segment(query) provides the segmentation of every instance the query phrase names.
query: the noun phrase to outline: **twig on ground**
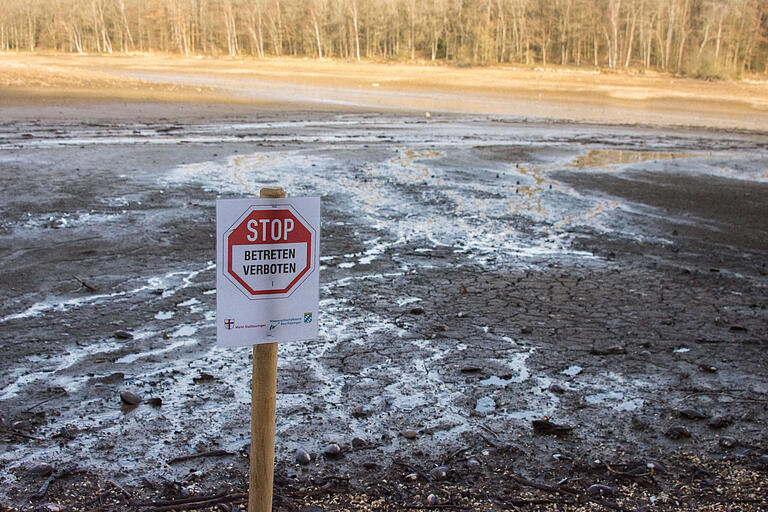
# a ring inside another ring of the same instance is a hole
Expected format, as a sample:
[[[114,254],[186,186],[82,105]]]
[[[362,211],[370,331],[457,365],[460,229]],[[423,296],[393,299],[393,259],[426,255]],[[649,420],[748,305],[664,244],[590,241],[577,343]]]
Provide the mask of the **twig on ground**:
[[[219,450],[214,450],[181,456],[173,458],[168,461],[168,464],[171,464],[197,458],[206,457],[225,456],[234,455],[234,452],[230,452],[225,450]]]
[[[148,512],[164,512],[176,510],[183,510],[205,508],[222,503],[247,500],[249,495],[246,493],[235,493],[233,494],[213,495],[182,499],[170,502],[157,502],[149,505],[141,504],[135,504],[138,506],[154,506]]]
[[[97,292],[98,290],[97,288],[90,284],[85,281],[74,274],[71,274],[74,279],[80,283],[81,287],[81,288],[85,288],[90,291],[93,292]]]

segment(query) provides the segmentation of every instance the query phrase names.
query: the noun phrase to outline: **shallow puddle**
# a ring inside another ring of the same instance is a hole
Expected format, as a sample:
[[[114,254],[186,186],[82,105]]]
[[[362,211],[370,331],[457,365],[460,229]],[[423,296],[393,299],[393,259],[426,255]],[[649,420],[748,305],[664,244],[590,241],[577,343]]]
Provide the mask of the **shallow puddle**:
[[[610,150],[591,150],[585,154],[577,157],[571,162],[570,167],[575,167],[580,169],[591,168],[606,168],[610,166],[644,162],[656,160],[662,160],[688,158],[694,158],[700,155],[686,153],[666,152],[642,151]]]

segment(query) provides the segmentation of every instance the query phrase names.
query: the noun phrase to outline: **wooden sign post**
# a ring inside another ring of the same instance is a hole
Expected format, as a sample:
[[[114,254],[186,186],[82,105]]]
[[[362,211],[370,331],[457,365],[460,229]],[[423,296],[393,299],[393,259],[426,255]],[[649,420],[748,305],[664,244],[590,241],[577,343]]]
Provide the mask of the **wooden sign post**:
[[[249,512],[271,512],[273,495],[275,430],[276,420],[277,343],[253,345],[252,377],[251,432],[249,486]],[[286,198],[286,193],[282,187],[265,187],[260,190],[260,198]]]
[[[218,199],[216,203],[217,255],[217,344],[221,347],[252,346],[253,355],[252,366],[251,435],[249,485],[249,512],[272,512],[276,420],[277,343],[310,340],[318,336],[320,197],[296,197],[288,199],[282,187],[266,187],[261,189],[259,198]]]

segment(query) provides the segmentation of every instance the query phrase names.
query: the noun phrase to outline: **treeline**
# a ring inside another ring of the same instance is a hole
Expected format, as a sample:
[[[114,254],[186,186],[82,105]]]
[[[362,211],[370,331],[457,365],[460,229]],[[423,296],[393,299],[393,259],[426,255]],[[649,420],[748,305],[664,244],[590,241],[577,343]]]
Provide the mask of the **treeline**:
[[[174,52],[184,55],[208,55],[297,56],[441,61],[462,65],[482,65],[503,63],[554,64],[616,68],[647,68],[706,76],[768,71],[768,0],[0,0],[0,50],[48,50],[83,53]]]

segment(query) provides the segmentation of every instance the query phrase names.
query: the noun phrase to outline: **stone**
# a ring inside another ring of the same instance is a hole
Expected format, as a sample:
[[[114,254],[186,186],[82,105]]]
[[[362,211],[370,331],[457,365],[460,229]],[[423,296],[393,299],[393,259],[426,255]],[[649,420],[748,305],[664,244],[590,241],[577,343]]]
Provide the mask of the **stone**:
[[[566,433],[575,428],[569,425],[561,424],[557,424],[550,421],[549,418],[545,418],[541,420],[533,420],[532,424],[534,431],[544,434],[552,434],[557,435]]]
[[[525,326],[520,329],[521,334],[526,334],[524,335],[532,334],[533,332],[533,328],[529,326]]]
[[[427,504],[430,506],[434,506],[438,504],[438,499],[435,494],[431,494],[427,496]]]
[[[27,474],[34,476],[40,477],[44,477],[48,476],[53,473],[54,469],[52,465],[45,463],[41,463],[39,464],[33,465],[27,469]]]
[[[367,442],[363,439],[359,437],[354,437],[356,438],[353,438],[351,443],[353,448],[360,449],[358,448],[363,448],[367,446]]]
[[[311,456],[306,450],[302,448],[298,448],[295,453],[294,457],[296,462],[303,465],[308,465],[311,461]]]
[[[401,436],[409,440],[411,440],[415,439],[418,435],[416,431],[412,430],[404,430],[400,432]]]
[[[336,443],[329,443],[323,451],[323,455],[328,458],[339,458],[342,454],[341,447]]]
[[[719,415],[709,419],[708,426],[713,429],[720,429],[726,427],[732,423],[732,419],[727,416]]]
[[[477,458],[473,457],[470,457],[466,462],[467,467],[471,468],[472,469],[478,468],[481,464]]]
[[[431,479],[435,481],[442,481],[447,479],[450,469],[446,466],[439,466],[432,469],[429,474]]]
[[[739,443],[737,439],[731,436],[722,436],[719,440],[719,445],[725,448],[729,449],[734,447],[738,445]]]
[[[133,334],[125,330],[119,330],[114,332],[113,336],[118,339],[128,340],[133,339]]]
[[[615,488],[606,485],[600,484],[594,484],[587,487],[586,493],[591,496],[613,496],[616,492]]]
[[[678,413],[681,417],[689,419],[705,419],[709,417],[700,411],[692,408],[684,408],[686,409],[679,410]]]
[[[691,433],[685,426],[681,425],[674,425],[665,431],[665,434],[668,438],[677,440],[685,438],[691,438]]]
[[[590,355],[609,355],[626,354],[626,349],[624,346],[617,344],[613,345],[603,346],[599,346],[593,347],[590,351]]]
[[[149,399],[148,398],[147,403],[150,405],[154,407],[160,407],[162,404],[162,399],[158,397],[153,397]]]
[[[558,383],[553,383],[549,386],[548,390],[553,393],[560,394],[564,393],[566,390],[563,386]]]
[[[140,396],[130,391],[124,391],[119,394],[122,402],[128,405],[137,405],[143,400]]]
[[[667,472],[666,468],[661,462],[654,460],[649,460],[646,465],[648,469],[655,473],[659,473],[664,474]]]

